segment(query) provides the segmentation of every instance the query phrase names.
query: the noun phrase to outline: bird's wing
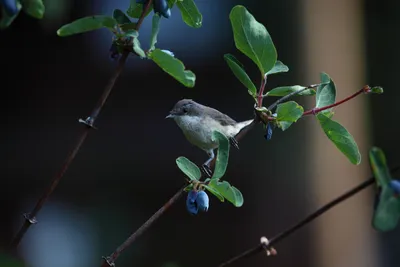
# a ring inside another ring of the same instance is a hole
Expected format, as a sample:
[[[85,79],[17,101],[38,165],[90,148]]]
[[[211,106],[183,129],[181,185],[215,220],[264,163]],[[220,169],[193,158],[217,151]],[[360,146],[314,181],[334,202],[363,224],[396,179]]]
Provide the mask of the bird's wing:
[[[236,121],[231,118],[227,115],[215,109],[208,107],[204,107],[209,110],[207,110],[207,114],[212,118],[220,122],[222,126],[231,125],[235,125],[236,123]]]

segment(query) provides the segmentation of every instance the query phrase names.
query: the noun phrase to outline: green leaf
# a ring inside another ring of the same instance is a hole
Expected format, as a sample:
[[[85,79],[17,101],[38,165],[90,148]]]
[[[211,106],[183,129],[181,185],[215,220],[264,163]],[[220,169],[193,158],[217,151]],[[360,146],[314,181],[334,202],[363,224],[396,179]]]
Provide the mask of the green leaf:
[[[385,155],[382,149],[376,147],[372,147],[369,152],[369,157],[371,169],[372,169],[376,184],[381,191],[379,197],[379,201],[374,213],[372,221],[372,225],[375,230],[383,232],[389,231],[395,229],[399,222],[400,218],[400,198],[396,196],[394,190],[388,185],[392,180],[391,174],[389,168],[387,164]]]
[[[136,30],[137,24],[138,23],[133,22],[132,23],[128,23],[120,25],[120,27],[123,31]]]
[[[253,16],[247,10],[244,6],[238,5],[231,10],[230,19],[233,31],[235,44],[238,50],[239,50],[252,60],[258,67],[263,77],[269,71],[273,68],[277,60],[277,52],[270,36],[266,28],[261,23],[257,22]]]
[[[371,88],[371,92],[375,94],[382,94],[384,92],[383,88],[379,86],[376,86]]]
[[[117,25],[117,21],[113,18],[109,16],[99,15],[95,15],[97,16],[93,16],[81,18],[63,26],[57,31],[58,35],[63,37],[72,35],[86,32],[96,30],[102,28],[106,28],[113,29]]]
[[[322,73],[320,74],[321,84],[317,87],[316,96],[316,108],[319,108],[327,106],[335,103],[336,95],[336,90],[335,85],[331,78],[326,73]],[[333,108],[322,111],[321,113],[329,113],[333,110],[331,109]]]
[[[18,1],[17,4],[16,2],[17,6],[18,12],[12,16],[9,16],[6,12],[4,8],[1,9],[1,14],[2,12],[0,23],[0,29],[4,29],[10,26],[15,19],[19,14],[22,6],[21,5]]]
[[[230,202],[236,207],[240,207],[242,206],[244,201],[242,193],[235,187],[230,185],[228,181],[223,181],[221,182],[215,179],[212,179],[209,184],[208,186],[213,188],[219,192],[222,196]]]
[[[224,198],[223,195],[220,194],[218,190],[214,188],[207,185],[201,185],[205,188],[211,193],[217,197],[221,202],[224,202]]]
[[[119,9],[115,9],[113,13],[113,18],[116,20],[118,24],[130,24],[131,22],[131,20],[127,17],[123,11]]]
[[[289,69],[286,65],[281,62],[282,61],[277,60],[273,68],[266,73],[266,75],[269,75],[277,73],[288,72],[289,70]]]
[[[144,4],[138,3],[136,3],[136,0],[131,0],[130,3],[130,5],[126,12],[129,17],[134,18],[140,18],[142,14],[144,6]],[[145,17],[153,10],[153,6],[150,6],[147,12],[146,11]]]
[[[191,180],[199,180],[201,177],[201,172],[199,168],[195,164],[185,157],[182,157],[182,156],[178,158],[177,157],[176,162],[177,165],[184,174]]]
[[[316,116],[323,130],[327,136],[342,153],[349,159],[352,164],[358,165],[361,161],[361,156],[357,144],[352,136],[342,125],[335,121],[330,119],[328,116],[322,113],[316,114]]]
[[[188,192],[194,189],[194,187],[192,183],[191,183],[185,187],[184,190],[186,192]]]
[[[183,0],[181,1],[177,1],[176,4],[179,9],[181,13],[182,19],[188,26],[195,28],[200,28],[202,25],[202,15],[198,9],[194,1],[195,0]]]
[[[38,19],[42,19],[44,15],[45,11],[45,7],[42,0],[23,0],[21,1],[22,5],[22,10],[29,15],[33,17]]]
[[[302,106],[301,106],[297,103],[293,101],[289,101],[282,104],[278,104],[276,112],[277,112],[277,118],[276,118],[281,127],[283,131],[290,127],[292,123],[297,121],[303,114],[304,110]]]
[[[169,54],[164,52],[159,49],[155,49],[147,56],[151,59],[161,68],[167,73],[173,77],[187,87],[194,87],[195,83],[196,76],[192,71],[186,70],[182,62]]]
[[[212,140],[213,142],[217,141],[219,145],[218,146],[217,158],[216,161],[213,175],[212,175],[211,179],[219,179],[225,174],[228,163],[229,155],[229,141],[227,137],[221,133],[217,131],[214,131],[212,135]]]
[[[399,222],[400,216],[400,201],[399,197],[396,197],[394,191],[390,187],[386,186],[382,187],[382,191],[381,191],[378,205],[375,211],[373,216],[372,223],[373,228],[379,231],[384,232],[390,231],[395,229]]]
[[[285,96],[291,93],[299,91],[305,89],[306,87],[298,85],[293,85],[295,86],[287,86],[277,87],[271,90],[266,93],[267,96]],[[314,95],[316,94],[315,90],[311,89],[307,89],[297,94],[300,95],[309,96]]]
[[[157,42],[157,36],[159,32],[159,24],[161,17],[157,14],[156,13],[153,15],[152,24],[152,31],[150,43],[150,50],[154,50],[155,49],[155,45]]]
[[[146,58],[146,55],[144,51],[141,47],[141,46],[140,42],[138,38],[134,38],[133,41],[133,48],[134,52],[138,54],[141,58]]]
[[[379,186],[386,187],[388,186],[388,184],[392,179],[389,168],[388,168],[385,155],[381,148],[376,147],[372,147],[369,152],[369,156],[370,164],[373,174]]]
[[[135,30],[129,30],[127,31],[123,34],[122,35],[126,37],[136,38],[139,37],[139,32]]]
[[[225,53],[224,58],[227,63],[229,67],[236,77],[248,90],[249,94],[253,96],[254,97],[256,97],[257,91],[257,90],[254,84],[249,77],[245,71],[242,64],[232,55],[230,54],[226,54]]]

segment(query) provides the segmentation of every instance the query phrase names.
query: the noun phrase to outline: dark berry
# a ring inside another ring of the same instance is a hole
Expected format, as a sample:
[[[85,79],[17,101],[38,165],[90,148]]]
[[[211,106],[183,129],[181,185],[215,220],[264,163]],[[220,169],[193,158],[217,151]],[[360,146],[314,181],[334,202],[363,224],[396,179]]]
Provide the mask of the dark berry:
[[[265,140],[270,140],[272,137],[273,130],[271,124],[272,123],[268,123],[266,129],[266,134],[263,136],[267,139]]]
[[[400,195],[400,181],[398,180],[391,180],[389,184],[389,185],[392,189],[396,195]]]
[[[209,207],[209,198],[206,192],[204,191],[199,191],[197,195],[196,201],[198,209],[199,210],[203,212],[207,212]]]
[[[153,4],[154,12],[159,14],[166,18],[169,18],[171,15],[171,11],[169,7],[168,6],[167,0],[154,0]]]
[[[110,51],[110,57],[112,60],[116,60],[119,56],[119,53],[116,45],[113,43],[110,48],[109,53]]]
[[[186,207],[190,214],[195,215],[198,213],[198,209],[196,201],[197,196],[197,192],[193,190],[188,193],[188,194],[186,202]]]
[[[17,4],[16,0],[0,0],[0,2],[3,7],[5,11],[10,17],[14,15],[18,12]]]

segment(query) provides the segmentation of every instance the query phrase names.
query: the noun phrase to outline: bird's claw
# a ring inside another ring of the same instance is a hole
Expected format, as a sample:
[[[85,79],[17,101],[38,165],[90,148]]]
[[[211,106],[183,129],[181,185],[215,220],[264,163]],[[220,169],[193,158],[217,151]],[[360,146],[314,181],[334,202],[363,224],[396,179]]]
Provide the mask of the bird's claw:
[[[237,141],[234,137],[230,137],[229,140],[231,145],[238,149],[239,149],[238,142]]]
[[[204,164],[203,164],[201,168],[202,172],[209,178],[213,177],[212,176],[212,171],[210,167],[208,165]]]

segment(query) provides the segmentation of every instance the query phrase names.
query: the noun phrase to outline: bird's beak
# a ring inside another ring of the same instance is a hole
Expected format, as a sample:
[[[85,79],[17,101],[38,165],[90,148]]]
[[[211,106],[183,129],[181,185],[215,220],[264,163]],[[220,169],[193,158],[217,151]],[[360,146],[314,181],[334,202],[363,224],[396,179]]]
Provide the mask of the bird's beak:
[[[170,114],[166,116],[165,119],[172,118],[176,117],[174,116],[176,115]]]

